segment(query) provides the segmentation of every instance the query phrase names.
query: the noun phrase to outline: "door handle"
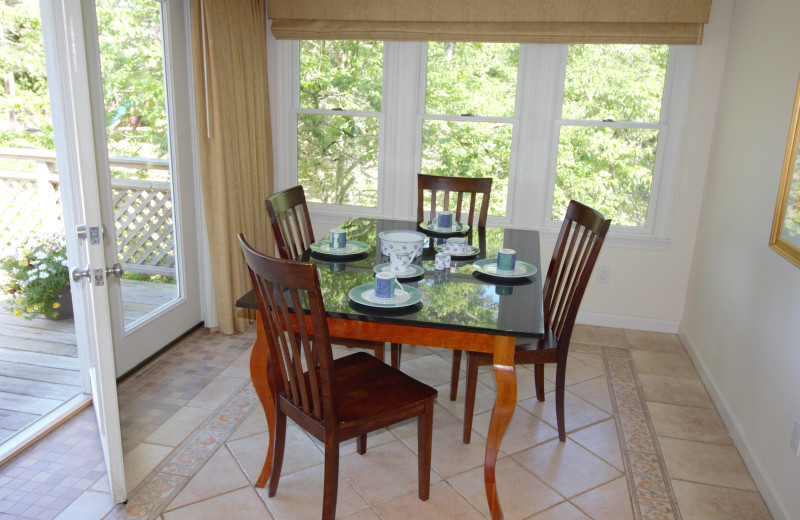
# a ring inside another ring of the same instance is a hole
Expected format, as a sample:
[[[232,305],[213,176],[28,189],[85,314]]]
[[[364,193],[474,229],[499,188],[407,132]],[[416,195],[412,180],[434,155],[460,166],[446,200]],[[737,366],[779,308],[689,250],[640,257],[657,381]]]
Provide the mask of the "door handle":
[[[124,272],[121,263],[115,263],[112,267],[104,269],[107,277],[113,275],[117,277],[117,278],[121,278]]]
[[[78,282],[84,279],[89,279],[92,277],[90,268],[86,267],[85,269],[81,269],[77,267],[71,271],[71,277],[73,281]]]

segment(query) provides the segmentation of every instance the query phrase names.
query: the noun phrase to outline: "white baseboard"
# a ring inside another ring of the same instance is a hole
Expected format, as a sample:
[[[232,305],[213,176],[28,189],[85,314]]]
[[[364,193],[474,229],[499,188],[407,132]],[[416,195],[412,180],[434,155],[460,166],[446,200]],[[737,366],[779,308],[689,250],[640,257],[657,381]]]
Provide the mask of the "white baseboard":
[[[681,325],[678,332],[679,337],[691,358],[698,373],[747,467],[762,497],[775,520],[792,520],[778,494],[755,449],[749,441],[743,429],[731,407],[708,370],[706,365],[698,355],[694,343]]]
[[[579,312],[575,320],[578,324],[620,328],[655,332],[672,333],[677,333],[679,330],[679,322],[675,321],[607,314],[584,312]]]

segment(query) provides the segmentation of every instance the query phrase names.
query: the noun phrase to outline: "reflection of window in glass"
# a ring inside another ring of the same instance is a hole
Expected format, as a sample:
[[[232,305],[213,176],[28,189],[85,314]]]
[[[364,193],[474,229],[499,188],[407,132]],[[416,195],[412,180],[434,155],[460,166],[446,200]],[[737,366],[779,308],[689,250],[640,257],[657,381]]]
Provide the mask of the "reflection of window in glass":
[[[795,154],[795,158],[788,193],[784,218],[782,236],[787,240],[796,246],[800,248],[800,145]]]
[[[435,175],[465,177],[490,177],[494,178],[489,211],[490,215],[502,216],[506,214],[509,174],[519,55],[519,44],[463,43],[429,42],[428,47],[426,96],[426,108],[422,123],[422,155],[421,173]]]
[[[342,205],[376,207],[378,196],[378,153],[382,92],[383,42],[339,41],[300,41],[299,46],[300,83],[299,88],[297,167],[297,180],[304,188],[308,201]]]
[[[559,129],[559,140],[552,213],[552,220],[562,219],[570,199],[575,199],[601,210],[613,219],[615,225],[646,227],[655,170],[655,160],[660,130],[661,108],[669,46],[611,45],[570,45],[568,54],[561,119],[556,122]]]

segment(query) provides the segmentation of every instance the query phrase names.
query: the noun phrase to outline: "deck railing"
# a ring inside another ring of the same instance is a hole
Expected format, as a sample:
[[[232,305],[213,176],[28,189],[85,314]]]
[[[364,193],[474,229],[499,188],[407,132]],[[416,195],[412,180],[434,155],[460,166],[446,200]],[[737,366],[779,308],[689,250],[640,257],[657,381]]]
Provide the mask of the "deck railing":
[[[174,276],[175,268],[174,245],[174,229],[170,183],[145,180],[112,178],[110,182],[114,212],[118,257],[125,271],[170,276]],[[0,147],[0,164],[8,165],[16,161],[26,161],[34,164],[34,171],[13,171],[6,167],[0,170],[0,253],[4,254],[13,249],[30,235],[63,230],[61,199],[58,176],[55,172],[55,153],[51,151]],[[119,157],[109,157],[111,170],[169,170],[168,160]]]

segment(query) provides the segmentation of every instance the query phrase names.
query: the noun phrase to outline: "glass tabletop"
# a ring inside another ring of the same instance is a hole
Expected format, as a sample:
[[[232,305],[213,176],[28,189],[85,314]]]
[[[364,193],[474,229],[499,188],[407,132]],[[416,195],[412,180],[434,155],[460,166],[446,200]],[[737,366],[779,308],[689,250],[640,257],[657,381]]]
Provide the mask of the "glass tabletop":
[[[326,311],[330,317],[422,326],[440,329],[511,335],[523,337],[541,337],[544,331],[543,320],[539,235],[537,231],[491,227],[471,229],[466,236],[468,243],[479,248],[479,252],[471,258],[452,258],[450,270],[438,271],[434,270],[435,246],[445,239],[434,236],[426,237],[422,255],[412,262],[424,269],[423,275],[403,280],[402,284],[417,288],[422,294],[422,302],[408,307],[387,309],[368,307],[351,301],[347,293],[354,287],[375,282],[373,268],[378,264],[389,262],[389,258],[381,253],[379,233],[390,230],[421,230],[415,221],[362,218],[352,218],[339,226],[347,230],[347,239],[360,241],[370,246],[368,252],[347,257],[332,257],[307,251],[300,260],[317,262]],[[511,279],[499,279],[481,274],[472,266],[476,260],[496,257],[500,248],[516,249],[518,259],[533,265],[538,269],[533,276]],[[255,307],[255,298],[242,297],[236,304],[241,307]]]

